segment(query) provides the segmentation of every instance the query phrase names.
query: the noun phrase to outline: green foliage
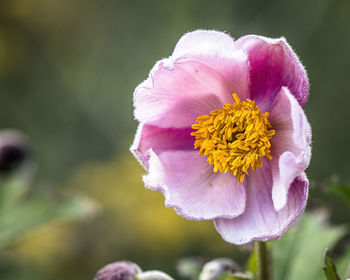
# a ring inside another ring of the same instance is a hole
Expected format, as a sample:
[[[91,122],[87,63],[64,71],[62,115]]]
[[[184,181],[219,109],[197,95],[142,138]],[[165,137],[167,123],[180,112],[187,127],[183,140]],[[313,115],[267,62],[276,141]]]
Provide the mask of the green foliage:
[[[326,250],[324,258],[324,265],[323,269],[325,273],[327,280],[341,280],[338,274],[335,266],[333,262],[329,256],[328,251],[329,250]]]
[[[56,198],[46,193],[38,193],[28,194],[27,184],[21,180],[11,180],[0,185],[1,190],[0,223],[0,248],[6,247],[24,234],[33,229],[58,219],[69,219],[83,217],[95,211],[95,204],[86,198],[78,195],[70,196],[66,198]]]
[[[228,271],[219,276],[220,277],[216,280],[250,280],[252,279],[250,274],[240,273],[242,272],[233,273],[229,271]]]
[[[252,280],[255,280],[257,277],[257,252],[258,251],[254,250],[253,251],[249,258],[247,262],[247,270],[251,272],[252,274]]]
[[[232,274],[230,271],[225,271],[227,272],[222,273],[217,280],[229,280]]]
[[[285,280],[303,280],[322,279],[322,255],[325,248],[332,248],[335,244],[344,233],[344,227],[333,227],[327,226],[323,221],[319,215],[307,213],[304,213],[299,222],[298,225],[289,231],[280,239],[273,243],[273,257],[274,279]]]
[[[350,247],[348,247],[343,256],[342,256],[337,260],[336,261],[336,265],[338,273],[341,277],[345,279],[350,277]]]

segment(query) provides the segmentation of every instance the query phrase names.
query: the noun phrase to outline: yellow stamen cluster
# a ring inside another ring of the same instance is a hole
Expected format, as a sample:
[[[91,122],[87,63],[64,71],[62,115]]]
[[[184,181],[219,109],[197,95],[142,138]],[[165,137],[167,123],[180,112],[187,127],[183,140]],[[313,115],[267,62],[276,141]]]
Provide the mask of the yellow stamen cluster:
[[[262,167],[261,157],[265,157],[272,159],[270,152],[270,140],[275,133],[268,119],[269,113],[266,112],[262,114],[259,107],[250,99],[241,102],[237,94],[232,94],[235,100],[235,104],[226,104],[219,110],[210,111],[210,116],[206,115],[200,116],[192,126],[196,131],[190,134],[196,138],[194,148],[200,148],[199,155],[204,155],[208,156],[207,162],[214,165],[214,173],[219,171],[222,173],[232,172],[234,176],[237,176],[237,181],[243,182],[249,168],[255,171],[257,167]]]

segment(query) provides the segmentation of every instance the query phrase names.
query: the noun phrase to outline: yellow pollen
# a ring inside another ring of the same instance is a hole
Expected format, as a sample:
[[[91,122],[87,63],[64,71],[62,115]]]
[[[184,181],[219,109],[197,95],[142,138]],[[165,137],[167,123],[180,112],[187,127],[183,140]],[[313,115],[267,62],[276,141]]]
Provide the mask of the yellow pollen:
[[[199,116],[196,121],[191,127],[197,131],[191,133],[196,139],[194,146],[195,149],[199,148],[199,155],[206,155],[208,163],[214,165],[214,172],[219,172],[223,173],[232,172],[237,178],[237,182],[243,182],[249,168],[255,171],[257,167],[262,168],[262,163],[261,158],[265,156],[269,159],[272,159],[270,149],[271,145],[270,140],[275,133],[268,119],[270,113],[266,112],[262,114],[259,107],[251,100],[241,101],[236,93],[232,94],[236,103],[232,104],[226,104],[219,110],[210,111],[210,116],[207,115]]]

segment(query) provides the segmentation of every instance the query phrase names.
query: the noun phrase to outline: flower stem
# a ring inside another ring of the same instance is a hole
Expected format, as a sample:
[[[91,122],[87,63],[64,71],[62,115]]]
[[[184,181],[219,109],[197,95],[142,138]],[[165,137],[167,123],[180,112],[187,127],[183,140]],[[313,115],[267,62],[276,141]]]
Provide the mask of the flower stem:
[[[270,280],[272,279],[271,275],[270,264],[270,257],[267,245],[265,242],[260,241],[256,241],[255,243],[255,247],[257,264],[257,280]]]

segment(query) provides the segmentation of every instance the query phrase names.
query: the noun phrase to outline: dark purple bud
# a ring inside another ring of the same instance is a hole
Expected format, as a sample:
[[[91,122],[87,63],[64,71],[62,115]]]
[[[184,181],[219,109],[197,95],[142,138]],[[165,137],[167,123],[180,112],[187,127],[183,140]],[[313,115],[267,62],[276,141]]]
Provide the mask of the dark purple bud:
[[[94,280],[133,280],[135,279],[135,275],[141,273],[142,271],[140,267],[136,264],[132,262],[128,261],[119,261],[107,265],[98,271],[97,275],[96,275]]]
[[[13,130],[5,130],[0,132],[0,176],[9,174],[18,169],[24,164],[24,162],[30,158],[32,153],[30,145],[28,139],[21,132]]]
[[[212,260],[204,265],[199,277],[199,280],[215,280],[219,278],[219,276],[228,271],[231,271],[232,273],[237,272],[238,268],[238,266],[235,262],[228,258],[220,258]]]

